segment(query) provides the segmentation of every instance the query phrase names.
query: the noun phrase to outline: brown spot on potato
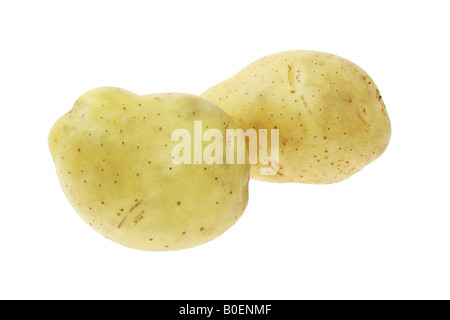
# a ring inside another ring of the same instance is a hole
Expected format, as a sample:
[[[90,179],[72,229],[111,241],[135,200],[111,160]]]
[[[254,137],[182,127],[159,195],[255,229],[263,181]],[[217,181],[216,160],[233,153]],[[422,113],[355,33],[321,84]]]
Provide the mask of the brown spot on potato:
[[[144,220],[144,215],[145,211],[142,211],[135,217],[134,222],[135,225],[139,223],[143,218]]]

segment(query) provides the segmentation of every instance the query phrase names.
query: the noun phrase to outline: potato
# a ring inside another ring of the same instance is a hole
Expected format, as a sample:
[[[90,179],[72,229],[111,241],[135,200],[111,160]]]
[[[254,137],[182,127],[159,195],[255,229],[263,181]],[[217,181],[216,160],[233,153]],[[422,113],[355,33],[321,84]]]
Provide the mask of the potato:
[[[217,106],[203,98],[187,94],[171,93],[139,96],[125,90],[114,88],[99,88],[86,93],[77,100],[71,110],[56,122],[49,135],[49,146],[64,193],[81,218],[102,235],[122,245],[136,249],[156,251],[184,249],[202,244],[217,237],[231,227],[243,213],[248,200],[249,165],[207,164],[203,163],[175,164],[173,151],[180,142],[172,139],[172,132],[183,127],[193,135],[194,121],[201,121],[202,129],[215,128],[224,133],[226,128],[238,128],[232,119]],[[202,143],[200,150],[206,148],[207,143]]]
[[[381,96],[373,80],[361,68],[349,61],[338,56],[320,52],[308,51],[288,51],[267,56],[251,64],[231,78],[208,89],[202,96],[212,101],[232,116],[242,129],[279,129],[279,163],[270,156],[265,158],[277,173],[272,175],[261,174],[261,169],[268,166],[263,164],[264,156],[259,155],[259,162],[251,168],[251,178],[274,182],[299,182],[317,184],[325,184],[338,182],[348,178],[381,155],[389,143],[391,131],[390,121]]]

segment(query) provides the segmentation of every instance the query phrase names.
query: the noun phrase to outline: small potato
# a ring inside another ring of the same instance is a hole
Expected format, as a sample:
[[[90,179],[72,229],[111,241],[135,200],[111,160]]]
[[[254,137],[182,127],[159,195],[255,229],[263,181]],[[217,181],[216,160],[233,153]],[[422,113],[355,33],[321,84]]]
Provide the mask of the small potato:
[[[267,56],[251,64],[231,78],[207,90],[202,96],[212,101],[228,113],[244,129],[279,129],[279,164],[269,155],[266,159],[270,165],[276,167],[277,175],[263,175],[261,169],[267,166],[260,162],[251,168],[251,178],[274,182],[298,182],[318,184],[334,183],[348,178],[381,155],[389,143],[391,132],[390,120],[380,94],[373,80],[359,67],[346,59],[326,53],[310,51],[288,51]]]
[[[48,143],[62,188],[73,207],[86,222],[102,235],[122,245],[141,250],[175,250],[197,246],[217,237],[233,225],[244,211],[248,200],[249,165],[237,165],[194,163],[175,164],[173,150],[180,143],[172,139],[172,133],[179,129],[185,129],[193,136],[194,121],[201,121],[203,128],[215,128],[225,135],[226,128],[238,128],[229,116],[212,103],[200,97],[185,94],[171,93],[139,96],[125,90],[113,88],[99,88],[86,93],[77,100],[73,108],[55,123],[50,133]]]

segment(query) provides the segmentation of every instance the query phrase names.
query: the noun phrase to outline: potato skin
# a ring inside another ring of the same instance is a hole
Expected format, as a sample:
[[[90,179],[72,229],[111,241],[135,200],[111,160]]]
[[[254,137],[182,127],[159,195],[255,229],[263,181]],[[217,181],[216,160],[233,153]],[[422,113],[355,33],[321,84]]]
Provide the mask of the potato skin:
[[[298,182],[316,184],[328,184],[345,180],[381,155],[387,147],[391,133],[390,121],[381,96],[373,80],[359,67],[346,59],[327,53],[312,51],[287,51],[267,56],[249,65],[233,77],[210,88],[201,95],[215,103],[225,111],[244,129],[278,129],[280,138],[279,170],[277,175],[260,175],[260,169],[267,166],[260,163],[251,167],[251,178],[274,182]]]
[[[194,120],[201,120],[204,127],[216,128],[224,132],[226,128],[238,128],[229,116],[211,102],[193,95],[170,93],[139,96],[125,90],[114,88],[99,88],[88,92],[77,100],[72,110],[59,119],[51,130],[48,142],[62,188],[73,207],[87,223],[102,235],[122,245],[140,250],[163,251],[190,248],[212,240],[230,228],[242,214],[248,202],[249,165],[193,164],[174,164],[171,159],[171,150],[179,141],[171,141],[171,131],[184,127],[192,133]]]

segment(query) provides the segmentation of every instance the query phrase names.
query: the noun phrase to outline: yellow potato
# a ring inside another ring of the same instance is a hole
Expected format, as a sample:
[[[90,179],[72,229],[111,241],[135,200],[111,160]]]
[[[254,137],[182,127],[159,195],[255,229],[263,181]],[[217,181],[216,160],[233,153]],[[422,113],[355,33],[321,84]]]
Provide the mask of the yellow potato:
[[[139,96],[125,90],[114,88],[99,88],[86,93],[77,100],[72,110],[57,121],[49,134],[49,146],[63,190],[73,207],[84,220],[102,235],[122,245],[141,250],[174,250],[193,247],[214,239],[233,225],[244,211],[248,200],[249,165],[209,164],[175,164],[173,151],[180,142],[171,140],[173,131],[184,127],[193,136],[194,121],[201,121],[202,129],[215,128],[224,133],[226,128],[237,128],[235,124],[228,115],[212,103],[200,97],[185,94],[171,93]],[[200,145],[201,150],[207,146]]]
[[[269,156],[270,165],[277,167],[278,171],[276,175],[262,175],[260,170],[267,166],[260,162],[251,168],[251,178],[275,182],[298,182],[320,184],[334,183],[348,178],[381,155],[389,143],[391,131],[390,121],[380,94],[373,80],[359,67],[346,59],[326,53],[310,51],[288,51],[267,56],[251,64],[231,78],[207,90],[202,96],[212,101],[228,113],[244,129],[279,129],[279,164]]]

